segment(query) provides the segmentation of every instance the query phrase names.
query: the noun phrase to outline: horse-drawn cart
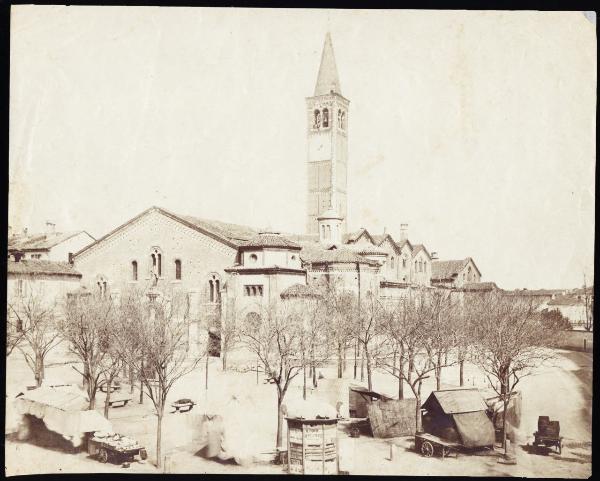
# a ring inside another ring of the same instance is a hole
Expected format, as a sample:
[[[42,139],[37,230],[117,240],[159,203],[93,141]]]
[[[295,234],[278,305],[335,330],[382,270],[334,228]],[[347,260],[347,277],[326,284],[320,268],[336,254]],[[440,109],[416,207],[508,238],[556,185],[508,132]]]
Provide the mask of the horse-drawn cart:
[[[560,435],[560,426],[559,421],[550,421],[549,416],[539,416],[538,421],[538,431],[534,432],[534,441],[533,445],[536,447],[542,446],[547,447],[555,447],[559,455],[562,451],[562,438]]]

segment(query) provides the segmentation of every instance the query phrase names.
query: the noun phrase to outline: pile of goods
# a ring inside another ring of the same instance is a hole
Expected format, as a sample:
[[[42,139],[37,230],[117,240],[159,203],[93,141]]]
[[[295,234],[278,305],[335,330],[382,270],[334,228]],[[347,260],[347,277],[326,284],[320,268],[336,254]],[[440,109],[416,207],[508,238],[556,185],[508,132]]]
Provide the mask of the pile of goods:
[[[140,449],[141,447],[136,440],[127,437],[119,434],[110,432],[96,431],[93,436],[92,440],[97,442],[106,444],[116,450],[121,451],[125,451],[135,449]]]

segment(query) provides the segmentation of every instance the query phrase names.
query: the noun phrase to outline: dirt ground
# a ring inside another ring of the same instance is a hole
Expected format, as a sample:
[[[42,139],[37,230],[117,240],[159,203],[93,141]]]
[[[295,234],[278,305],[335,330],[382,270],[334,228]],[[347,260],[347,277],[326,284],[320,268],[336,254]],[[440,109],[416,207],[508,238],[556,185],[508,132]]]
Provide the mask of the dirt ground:
[[[524,378],[520,386],[523,396],[522,421],[514,448],[517,465],[498,464],[498,452],[491,452],[446,459],[424,458],[412,451],[413,439],[409,437],[386,440],[369,437],[349,438],[341,426],[338,432],[343,451],[339,460],[351,474],[561,477],[585,478],[591,476],[591,431],[592,353],[560,351],[553,363],[542,367],[534,376]],[[268,463],[269,457],[275,446],[276,416],[276,390],[253,372],[221,371],[219,359],[212,359],[209,370],[209,390],[204,389],[205,367],[199,368],[175,385],[169,397],[170,402],[184,397],[193,399],[197,404],[190,413],[167,413],[164,418],[163,433],[163,454],[167,455],[166,470],[177,473],[283,473],[284,467]],[[148,463],[134,463],[128,468],[108,464],[104,465],[82,453],[70,454],[7,439],[5,445],[6,475],[70,472],[154,472],[156,419],[149,398],[139,405],[139,393],[136,388],[130,405],[119,408],[111,408],[109,417],[116,431],[134,438],[147,448],[149,456]],[[208,460],[194,454],[197,450],[193,444],[193,424],[196,416],[205,412],[231,413],[225,419],[226,435],[232,450],[253,454],[253,462],[245,466]],[[562,454],[533,454],[526,444],[531,443],[539,414],[560,420],[564,445]],[[323,377],[317,390],[309,389],[308,396],[335,404],[336,399],[347,400],[347,383],[341,387],[335,379],[337,369],[333,366],[318,370]],[[31,374],[17,355],[8,359],[7,380],[7,394],[33,381]],[[48,379],[80,383],[80,375],[68,364],[61,364],[65,357],[58,352],[51,358],[47,373]],[[383,373],[374,373],[373,389],[395,395],[397,391],[397,380]],[[466,366],[465,385],[483,388],[488,387],[481,373],[472,366]],[[302,376],[297,376],[286,397],[286,403],[291,404],[302,397]],[[456,386],[458,379],[457,368],[444,368],[443,387]],[[429,379],[423,387],[424,399],[433,388],[433,379]],[[96,408],[101,412],[104,398],[100,392]],[[345,376],[348,381],[352,378],[352,366],[348,365]],[[395,444],[393,459],[390,459],[390,443]],[[405,387],[405,395],[410,397],[409,389]]]

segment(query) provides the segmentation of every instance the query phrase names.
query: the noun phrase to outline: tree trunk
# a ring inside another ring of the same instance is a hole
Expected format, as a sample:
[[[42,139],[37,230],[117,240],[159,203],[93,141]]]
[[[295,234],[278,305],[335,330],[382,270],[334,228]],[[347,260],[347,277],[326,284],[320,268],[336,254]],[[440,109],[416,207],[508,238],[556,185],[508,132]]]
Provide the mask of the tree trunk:
[[[134,370],[132,366],[129,366],[129,372],[130,390],[130,394],[133,394],[134,390],[134,385],[135,381],[134,376]]]
[[[435,370],[436,384],[436,390],[440,391],[441,387],[441,382],[442,356],[441,352],[437,354],[437,365]]]
[[[366,346],[365,345],[364,354],[366,358],[366,368],[367,372],[368,390],[372,392],[372,374],[371,357],[369,352]]]
[[[503,366],[499,371],[500,377],[499,375],[500,387],[500,394],[502,395],[506,395],[507,393],[507,389],[508,381],[507,377],[508,371],[508,366]]]
[[[112,378],[109,378],[106,383],[107,391],[104,406],[104,415],[107,420],[109,417],[109,412],[110,400],[111,392]]]
[[[143,404],[143,393],[144,387],[142,379],[140,379],[140,394],[139,403],[142,404]]]
[[[209,347],[207,346],[206,360],[205,369],[205,390],[208,390],[208,384],[209,364]]]
[[[399,400],[403,400],[404,396],[403,392],[404,392],[403,386],[404,384],[404,380],[402,376],[403,370],[403,363],[401,355],[399,358],[398,377],[398,392]]]
[[[278,415],[276,441],[276,448],[282,447],[283,422],[283,414],[281,410],[281,406],[283,401],[283,395],[278,393],[277,407]]]
[[[422,430],[421,415],[421,399],[419,395],[417,395],[416,397],[415,395],[416,403],[415,414],[416,428],[416,432],[421,432]]]
[[[464,360],[461,359],[459,363],[459,377],[460,387],[463,387],[464,383]]]
[[[162,464],[162,452],[161,448],[162,444],[162,425],[163,411],[161,407],[157,413],[157,427],[156,450],[156,464],[157,468],[161,468]]]
[[[343,374],[343,367],[342,350],[342,346],[341,342],[338,342],[338,357],[337,376],[338,378],[342,378]]]
[[[35,369],[34,376],[37,388],[38,386],[39,388],[42,384],[44,376],[44,361],[42,357],[38,354],[36,354],[35,361]]]
[[[360,357],[360,380],[363,381],[364,381],[364,349],[365,351],[364,345],[362,349],[361,350],[359,345]]]
[[[504,455],[506,456],[508,455],[507,436],[506,428],[507,420],[507,411],[508,407],[509,399],[508,397],[505,397],[503,401],[504,410],[503,413],[503,443]]]
[[[225,345],[222,352],[222,370],[225,371],[227,370],[227,350]]]
[[[359,347],[358,340],[357,340],[355,345],[354,352],[354,371],[353,375],[354,379],[357,379],[357,375],[358,359],[358,351]]]
[[[318,387],[317,378],[316,368],[313,363],[312,372],[312,380],[313,388],[315,388],[316,389]],[[314,360],[310,362],[313,362],[314,364]]]
[[[343,364],[342,365],[342,377],[345,372],[346,372],[347,366],[347,346],[345,343],[342,347]]]
[[[306,400],[306,384],[307,376],[306,369],[306,365],[304,365],[303,368],[303,399]]]

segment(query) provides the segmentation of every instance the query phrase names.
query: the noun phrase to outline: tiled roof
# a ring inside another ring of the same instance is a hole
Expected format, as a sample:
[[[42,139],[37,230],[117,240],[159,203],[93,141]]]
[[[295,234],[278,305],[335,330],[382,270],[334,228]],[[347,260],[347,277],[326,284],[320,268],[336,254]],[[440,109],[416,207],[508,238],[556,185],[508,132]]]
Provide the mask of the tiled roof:
[[[59,275],[81,277],[81,273],[75,270],[72,265],[66,262],[57,262],[45,260],[22,260],[18,262],[9,260],[7,262],[7,273],[12,274],[41,275]]]
[[[438,280],[447,279],[451,279],[455,276],[467,265],[471,258],[467,258],[460,260],[438,261],[432,261],[432,271],[431,278]]]
[[[515,289],[517,290],[508,291],[507,293],[508,295],[527,296],[539,296],[546,297],[544,296],[562,295],[565,291],[558,289]]]
[[[48,250],[57,245],[85,231],[74,231],[72,232],[66,232],[62,233],[58,232],[54,233],[44,233],[18,237],[14,237],[9,240],[8,250]]]
[[[202,219],[192,216],[176,216],[204,230],[212,233],[217,236],[225,239],[238,246],[242,245],[257,235],[257,230],[247,226],[223,222],[214,220]]]
[[[342,241],[344,244],[356,242],[362,235],[366,233],[370,240],[372,240],[372,236],[370,235],[366,229],[362,228],[352,233],[344,234],[342,237]]]
[[[467,283],[462,286],[463,289],[468,290],[475,290],[479,291],[488,290],[492,290],[499,289],[495,282],[480,282],[478,283]]]
[[[356,253],[363,255],[387,255],[387,251],[383,248],[375,245],[351,244],[347,244],[349,245],[344,245],[344,248]]]
[[[375,245],[379,246],[385,239],[387,236],[387,234],[380,234],[382,235],[376,234],[372,234],[371,236],[373,239],[375,243]]]
[[[317,298],[322,297],[323,294],[316,288],[313,286],[302,284],[293,284],[281,292],[280,297],[285,298]]]
[[[414,244],[413,246],[412,257],[414,257],[421,251],[425,250],[423,244]]]
[[[302,249],[300,245],[277,233],[258,233],[249,240],[244,242],[240,246],[240,248],[261,248],[266,247],[281,248],[285,248],[298,250]]]
[[[339,248],[330,250],[325,249],[317,244],[313,243],[303,243],[300,257],[304,263],[360,263],[374,266],[378,266],[379,262],[371,260],[351,251],[344,246],[340,246]]]

